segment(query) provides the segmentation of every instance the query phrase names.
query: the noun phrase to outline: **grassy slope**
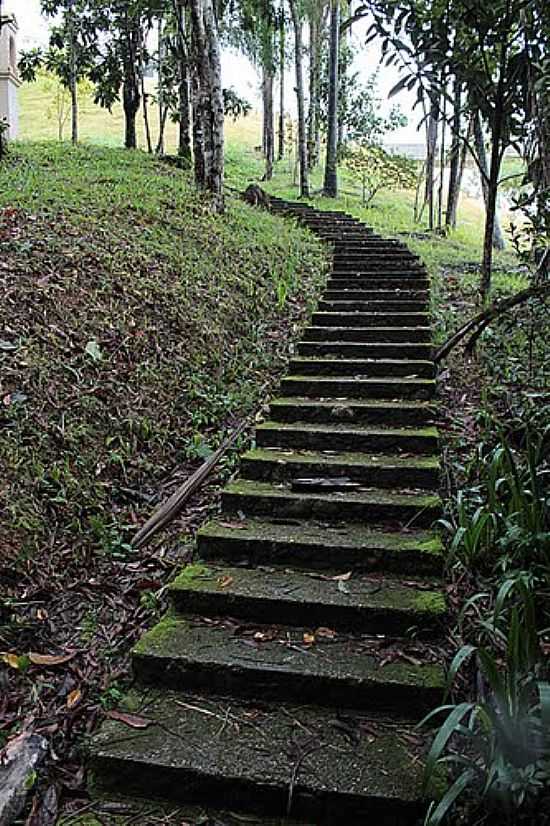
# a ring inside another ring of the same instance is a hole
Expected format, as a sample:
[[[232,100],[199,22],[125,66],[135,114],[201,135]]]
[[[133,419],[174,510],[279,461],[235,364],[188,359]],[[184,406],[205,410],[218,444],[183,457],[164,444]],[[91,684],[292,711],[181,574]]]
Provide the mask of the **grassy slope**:
[[[212,217],[206,202],[191,189],[185,177],[143,155],[103,148],[72,149],[54,144],[20,147],[0,172],[0,292],[4,309],[0,347],[3,438],[0,444],[1,477],[0,502],[5,518],[0,557],[30,555],[47,541],[61,548],[70,543],[91,544],[104,550],[115,550],[127,534],[123,528],[149,511],[149,497],[158,493],[160,482],[178,466],[203,457],[234,418],[253,411],[286,358],[292,324],[301,317],[321,278],[323,254],[315,241],[283,221],[231,200],[226,217]],[[282,309],[277,302],[287,294],[288,300]]]

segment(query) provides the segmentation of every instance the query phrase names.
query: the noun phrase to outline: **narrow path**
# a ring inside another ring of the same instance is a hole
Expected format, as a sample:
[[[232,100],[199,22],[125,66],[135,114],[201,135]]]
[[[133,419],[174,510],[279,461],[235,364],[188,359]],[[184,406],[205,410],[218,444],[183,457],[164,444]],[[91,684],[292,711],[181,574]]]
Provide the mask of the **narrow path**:
[[[272,210],[295,217],[334,246],[334,263],[327,287],[271,408],[271,420],[257,427],[256,447],[242,458],[241,477],[223,491],[222,513],[198,534],[199,564],[186,568],[170,589],[174,611],[142,639],[132,654],[136,683],[126,707],[155,723],[140,731],[110,720],[94,740],[92,758],[96,781],[105,792],[139,794],[179,802],[192,802],[280,818],[288,816],[316,824],[414,824],[422,808],[420,792],[422,741],[414,727],[418,718],[440,701],[443,678],[437,641],[446,605],[439,587],[443,550],[430,529],[438,515],[438,436],[433,424],[434,367],[431,357],[428,278],[421,261],[399,242],[384,240],[351,216],[272,199]]]

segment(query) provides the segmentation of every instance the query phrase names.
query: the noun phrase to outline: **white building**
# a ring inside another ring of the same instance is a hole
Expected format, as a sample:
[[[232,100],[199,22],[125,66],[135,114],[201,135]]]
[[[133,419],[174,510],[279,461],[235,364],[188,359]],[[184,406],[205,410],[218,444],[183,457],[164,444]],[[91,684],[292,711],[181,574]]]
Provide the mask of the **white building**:
[[[9,126],[7,134],[8,139],[16,139],[18,131],[18,89],[21,84],[17,68],[17,34],[18,28],[14,18],[0,26],[0,121],[7,122]]]

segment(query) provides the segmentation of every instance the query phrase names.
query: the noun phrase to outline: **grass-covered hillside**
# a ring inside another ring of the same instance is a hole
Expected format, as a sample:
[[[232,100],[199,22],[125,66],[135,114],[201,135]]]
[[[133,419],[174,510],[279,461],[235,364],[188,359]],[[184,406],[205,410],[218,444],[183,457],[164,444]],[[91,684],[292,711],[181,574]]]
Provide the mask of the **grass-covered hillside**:
[[[2,530],[0,558],[21,564],[48,545],[60,550],[71,547],[74,560],[87,549],[109,554],[120,550],[133,526],[170,485],[171,476],[203,458],[237,417],[250,414],[260,403],[289,352],[289,341],[322,278],[324,255],[318,244],[292,225],[231,199],[225,217],[213,217],[204,198],[194,192],[184,175],[141,154],[102,148],[71,149],[66,145],[19,145],[0,170],[0,293],[3,309],[0,339],[2,439],[0,443]]]

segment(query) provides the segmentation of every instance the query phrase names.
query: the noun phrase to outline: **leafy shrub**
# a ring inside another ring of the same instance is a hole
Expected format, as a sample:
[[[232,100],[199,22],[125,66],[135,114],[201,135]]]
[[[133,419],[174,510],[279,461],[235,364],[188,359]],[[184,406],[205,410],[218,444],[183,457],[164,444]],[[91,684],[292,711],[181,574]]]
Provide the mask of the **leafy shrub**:
[[[368,206],[378,192],[382,189],[388,189],[392,190],[413,188],[416,184],[416,167],[414,161],[404,156],[392,155],[379,146],[373,145],[362,145],[347,148],[344,156],[343,163],[345,167],[357,181],[361,187],[363,206]]]

